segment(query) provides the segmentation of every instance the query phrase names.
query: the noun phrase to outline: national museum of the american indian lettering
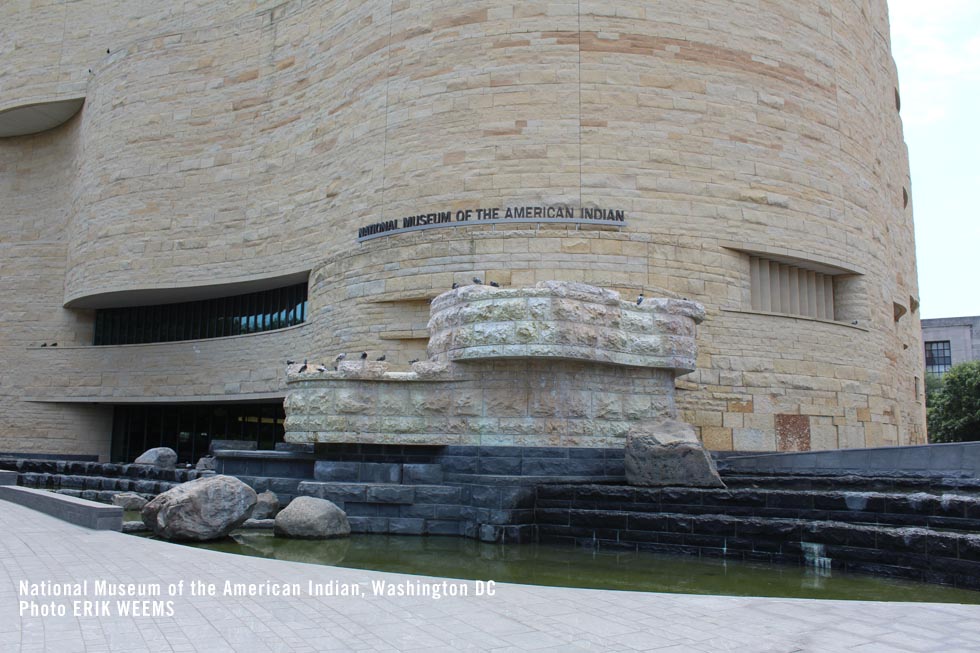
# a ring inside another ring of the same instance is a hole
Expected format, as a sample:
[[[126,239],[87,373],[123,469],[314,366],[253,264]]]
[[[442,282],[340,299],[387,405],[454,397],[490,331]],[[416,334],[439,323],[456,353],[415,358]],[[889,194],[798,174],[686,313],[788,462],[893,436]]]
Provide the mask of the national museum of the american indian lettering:
[[[621,476],[625,440],[671,420],[688,423],[708,451],[798,451],[923,443],[925,434],[921,344],[909,172],[885,0],[691,0],[687,2],[447,1],[129,2],[0,3],[0,453],[97,455],[102,461],[130,461],[148,447],[168,446],[192,464],[219,440],[283,455],[281,465],[315,465],[318,479],[399,479],[435,473],[431,460],[457,458],[456,474]],[[276,477],[272,456],[234,459]]]

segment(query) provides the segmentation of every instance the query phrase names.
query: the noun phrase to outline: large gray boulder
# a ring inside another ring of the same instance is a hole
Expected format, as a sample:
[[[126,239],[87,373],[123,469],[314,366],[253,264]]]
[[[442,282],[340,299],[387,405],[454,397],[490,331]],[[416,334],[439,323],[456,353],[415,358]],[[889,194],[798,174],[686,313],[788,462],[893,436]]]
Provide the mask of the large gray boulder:
[[[222,475],[215,475],[196,479],[177,486],[159,495],[145,505],[140,514],[145,525],[158,536],[168,540],[203,541],[223,538],[249,518],[258,497],[253,489],[236,478]]]
[[[147,450],[134,461],[134,464],[150,465],[166,469],[175,469],[177,461],[177,453],[172,449],[165,447],[158,447]]]
[[[203,456],[197,461],[195,468],[200,471],[208,471],[215,470],[216,466],[216,459],[212,456]]]
[[[278,498],[276,494],[268,490],[258,494],[256,504],[251,515],[251,519],[258,520],[273,519],[278,512],[280,506]]]
[[[627,482],[631,485],[644,486],[725,487],[710,455],[698,440],[692,425],[670,419],[662,419],[647,423],[628,435],[625,454],[625,470]]]
[[[347,537],[350,533],[350,525],[346,515],[337,505],[328,500],[306,496],[301,496],[292,500],[287,507],[280,511],[275,517],[274,532],[276,536],[291,538],[312,539],[326,539]]]
[[[141,510],[149,501],[138,494],[130,492],[122,492],[112,496],[112,504],[116,506],[120,506],[125,510]]]

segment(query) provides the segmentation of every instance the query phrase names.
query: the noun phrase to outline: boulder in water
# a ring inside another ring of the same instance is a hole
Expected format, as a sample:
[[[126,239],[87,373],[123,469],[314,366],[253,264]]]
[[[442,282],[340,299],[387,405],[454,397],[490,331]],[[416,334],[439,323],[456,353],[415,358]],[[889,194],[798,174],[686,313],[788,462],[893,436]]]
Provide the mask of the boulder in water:
[[[292,500],[288,506],[279,512],[275,518],[274,531],[276,536],[291,538],[312,539],[326,539],[347,537],[350,533],[350,525],[345,512],[332,502],[325,499],[306,496],[301,496]]]
[[[257,500],[255,490],[232,476],[216,475],[196,479],[177,486],[159,495],[144,506],[141,515],[144,524],[158,536],[169,540],[204,541],[222,538],[239,526],[249,517]]]

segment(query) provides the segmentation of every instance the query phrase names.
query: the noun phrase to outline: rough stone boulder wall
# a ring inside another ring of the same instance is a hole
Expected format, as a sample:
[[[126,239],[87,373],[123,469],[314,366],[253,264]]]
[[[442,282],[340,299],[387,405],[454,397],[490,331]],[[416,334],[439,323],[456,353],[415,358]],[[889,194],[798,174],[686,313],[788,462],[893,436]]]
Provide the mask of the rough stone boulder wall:
[[[158,447],[147,450],[134,461],[134,464],[139,464],[150,465],[167,469],[174,469],[176,465],[178,457],[176,452],[172,449],[165,447]]]
[[[234,477],[219,475],[200,478],[182,484],[157,496],[143,507],[141,514],[144,524],[158,536],[168,540],[189,541],[202,541],[220,539],[242,524],[250,515],[257,501],[257,495],[253,489]]]
[[[346,515],[337,505],[327,500],[313,497],[301,496],[292,500],[288,506],[280,511],[275,517],[274,532],[276,536],[291,538],[310,539],[326,539],[346,537],[350,535],[350,525]]]
[[[648,486],[725,487],[710,455],[698,440],[693,427],[688,424],[669,419],[650,421],[628,435],[625,454],[625,471],[629,485]]]

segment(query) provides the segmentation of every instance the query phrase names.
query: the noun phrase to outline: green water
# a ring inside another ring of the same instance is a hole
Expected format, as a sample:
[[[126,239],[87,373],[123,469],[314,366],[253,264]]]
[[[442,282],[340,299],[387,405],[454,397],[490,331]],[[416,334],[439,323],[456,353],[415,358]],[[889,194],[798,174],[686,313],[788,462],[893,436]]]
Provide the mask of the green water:
[[[345,540],[313,541],[276,538],[268,531],[239,531],[222,541],[189,545],[229,553],[351,568],[453,578],[554,586],[694,594],[889,601],[913,601],[980,604],[980,592],[870,576],[775,565],[669,556],[640,552],[596,551],[568,546],[539,544],[504,545],[488,544],[462,538],[371,535],[355,535]]]

